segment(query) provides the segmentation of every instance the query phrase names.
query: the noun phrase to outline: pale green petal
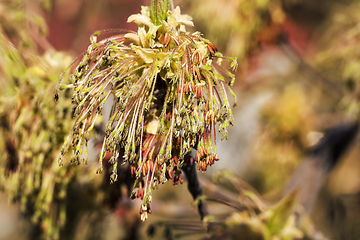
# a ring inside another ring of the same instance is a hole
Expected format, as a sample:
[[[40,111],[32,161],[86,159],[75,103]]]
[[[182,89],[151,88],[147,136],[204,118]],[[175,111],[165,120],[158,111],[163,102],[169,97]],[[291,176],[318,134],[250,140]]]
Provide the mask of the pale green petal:
[[[140,38],[138,34],[132,33],[128,33],[124,35],[125,38],[132,41],[134,44],[139,45],[140,45]]]
[[[146,128],[146,132],[150,134],[156,134],[159,126],[160,125],[160,121],[156,119],[153,120],[147,124]]]
[[[150,11],[148,7],[146,6],[141,6],[141,15],[145,16],[149,18],[150,18]]]
[[[144,62],[148,64],[153,62],[154,58],[155,55],[157,51],[152,49],[145,49],[138,46],[132,45],[134,46],[131,46],[134,51],[139,55]]]
[[[127,21],[128,23],[132,22],[136,23],[139,27],[145,25],[149,27],[155,26],[154,25],[149,17],[139,14],[134,14],[130,16],[129,17]]]
[[[176,19],[178,23],[179,24],[187,26],[194,26],[193,22],[191,21],[192,19],[192,17],[188,15],[184,14],[183,16],[181,13],[181,11],[179,6],[177,6],[174,11],[174,16]]]
[[[171,24],[167,23],[169,22],[163,21],[163,25],[162,25],[164,28],[165,32],[169,32],[170,31],[172,26],[169,25]]]
[[[138,29],[138,33],[140,41],[142,47],[148,48],[149,46],[148,41],[146,39],[146,32],[144,27],[139,27]]]
[[[146,37],[149,38],[155,38],[156,34],[156,33],[161,26],[162,25],[157,26],[154,25],[150,26],[150,27]]]
[[[176,18],[172,12],[168,11],[167,16],[167,22],[171,27],[176,28],[178,26],[178,22],[177,22]]]
[[[171,52],[160,52],[158,53],[157,53],[156,57],[157,61],[157,65],[159,69],[163,68],[169,59],[169,57],[171,54]]]
[[[198,50],[199,50],[201,57],[201,59],[205,58],[207,56],[208,52],[207,45],[202,42],[196,42]]]

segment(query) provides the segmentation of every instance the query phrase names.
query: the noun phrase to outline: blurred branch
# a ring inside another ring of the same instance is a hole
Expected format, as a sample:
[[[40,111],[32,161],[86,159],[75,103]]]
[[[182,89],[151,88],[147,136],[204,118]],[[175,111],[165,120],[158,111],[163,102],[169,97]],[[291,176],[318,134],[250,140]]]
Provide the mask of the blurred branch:
[[[286,55],[290,60],[297,64],[298,71],[308,80],[310,81],[314,81],[318,82],[324,86],[334,97],[340,101],[341,99],[344,95],[345,94],[343,89],[339,84],[335,83],[335,81],[329,79],[317,71],[311,66],[305,62],[297,51],[292,47],[288,44],[287,40],[283,37],[281,42],[283,42],[279,44],[280,47]]]
[[[230,203],[235,203],[239,204],[239,199],[238,195],[227,190],[213,183],[209,180],[204,177],[199,177],[199,181],[200,183],[203,187],[206,192],[210,193],[206,195],[210,195],[216,196],[216,198],[221,200],[225,200]],[[246,205],[242,205],[239,207],[239,211],[246,210],[250,209],[248,208],[256,209],[257,207],[255,203],[251,202],[252,203],[247,203]],[[210,201],[212,200],[211,198]]]

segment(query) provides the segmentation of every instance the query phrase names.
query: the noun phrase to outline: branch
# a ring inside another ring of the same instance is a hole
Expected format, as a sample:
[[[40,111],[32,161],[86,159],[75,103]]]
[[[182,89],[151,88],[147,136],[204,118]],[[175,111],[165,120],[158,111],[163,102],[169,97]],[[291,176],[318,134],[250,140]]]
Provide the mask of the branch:
[[[182,169],[184,172],[188,181],[188,189],[192,196],[194,200],[203,195],[203,192],[198,179],[197,173],[195,168],[195,164],[190,162],[188,163],[184,163]],[[198,203],[198,211],[201,219],[202,221],[205,216],[209,215],[209,214],[206,202],[203,200],[199,200]]]

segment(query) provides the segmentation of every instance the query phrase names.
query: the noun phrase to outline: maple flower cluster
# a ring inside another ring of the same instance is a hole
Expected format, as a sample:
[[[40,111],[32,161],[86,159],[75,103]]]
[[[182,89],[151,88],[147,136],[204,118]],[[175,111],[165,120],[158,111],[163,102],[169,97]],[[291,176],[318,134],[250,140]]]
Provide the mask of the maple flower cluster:
[[[218,122],[222,139],[227,138],[227,127],[233,123],[232,111],[227,96],[227,90],[234,94],[226,85],[232,85],[235,79],[233,73],[221,66],[223,60],[228,60],[230,67],[234,72],[237,66],[236,58],[225,58],[208,39],[204,39],[198,31],[190,34],[186,31],[185,26],[193,26],[190,16],[181,14],[179,7],[167,12],[167,18],[159,25],[154,25],[150,17],[149,7],[142,7],[141,14],[131,15],[127,21],[137,23],[138,32],[122,31],[117,35],[98,41],[97,37],[101,32],[97,32],[91,36],[91,45],[71,75],[68,83],[60,82],[57,91],[68,88],[74,88],[73,100],[75,124],[62,149],[59,165],[68,150],[72,150],[72,162],[79,163],[86,158],[89,133],[94,127],[105,103],[111,95],[115,97],[100,155],[98,173],[103,172],[103,162],[107,151],[113,154],[109,161],[112,165],[111,181],[116,181],[118,177],[118,164],[129,163],[132,173],[136,178],[132,198],[140,198],[144,201],[140,210],[142,221],[150,212],[151,192],[160,184],[172,179],[174,185],[182,183],[181,168],[183,164],[193,164],[194,160],[188,154],[193,147],[198,150],[195,159],[199,170],[204,171],[218,160],[216,153],[216,133],[215,126]]]

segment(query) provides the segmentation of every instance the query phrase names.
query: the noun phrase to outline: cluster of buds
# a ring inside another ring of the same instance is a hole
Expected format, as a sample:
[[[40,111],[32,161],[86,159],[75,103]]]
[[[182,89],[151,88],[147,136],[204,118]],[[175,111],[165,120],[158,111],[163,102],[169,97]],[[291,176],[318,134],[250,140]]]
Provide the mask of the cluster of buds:
[[[72,131],[63,147],[62,154],[65,154],[68,149],[72,149],[74,162],[78,162],[87,153],[83,151],[83,145],[87,145],[89,134],[102,111],[103,106],[108,98],[112,95],[116,98],[106,128],[106,133],[99,158],[99,167],[97,172],[101,173],[103,169],[103,159],[108,152],[112,154],[110,162],[113,166],[111,180],[116,182],[118,161],[130,164],[132,173],[136,176],[133,197],[143,198],[142,214],[148,213],[152,189],[172,178],[173,184],[182,183],[181,170],[185,156],[194,148],[200,149],[199,165],[203,171],[216,160],[216,139],[215,124],[219,123],[219,130],[222,135],[222,139],[227,138],[227,127],[233,123],[232,111],[228,100],[225,86],[234,84],[234,74],[221,66],[223,60],[229,60],[231,69],[235,70],[237,66],[236,58],[225,58],[210,41],[202,37],[198,31],[189,35],[184,26],[194,26],[189,16],[180,14],[179,6],[173,11],[167,11],[165,19],[155,26],[150,15],[150,9],[143,7],[141,13],[129,17],[128,21],[138,24],[138,32],[120,32],[120,34],[97,42],[98,31],[91,38],[91,44],[70,78],[70,83],[59,83],[59,89],[74,88],[73,103],[76,120]],[[139,178],[145,183],[140,185]],[[227,88],[235,96],[232,90]]]
[[[204,172],[206,171],[208,166],[213,166],[214,162],[219,160],[216,153],[208,153],[206,148],[202,147],[202,149],[201,147],[197,153],[196,152],[195,162],[198,163],[198,170],[202,170]]]

